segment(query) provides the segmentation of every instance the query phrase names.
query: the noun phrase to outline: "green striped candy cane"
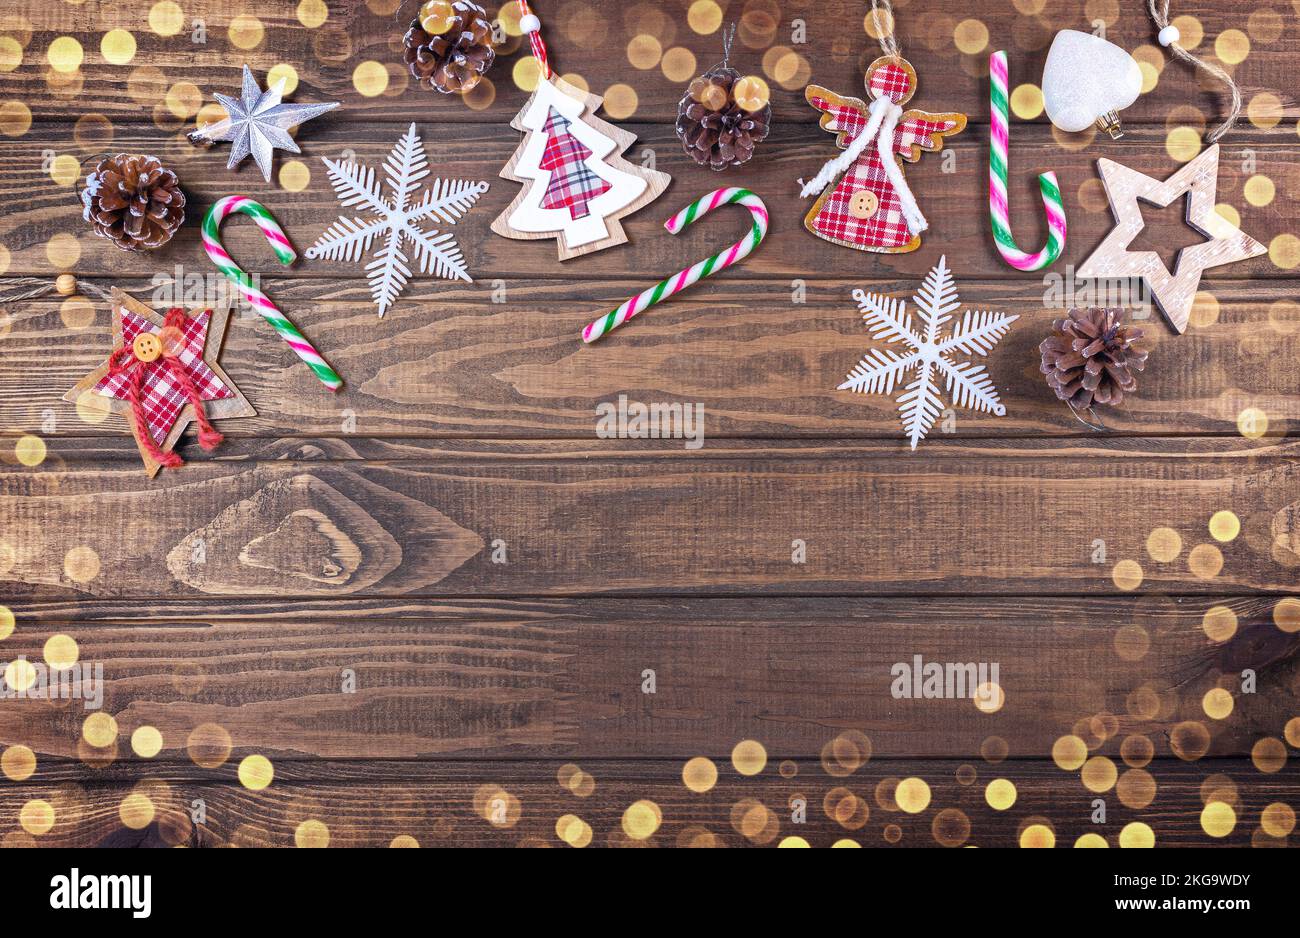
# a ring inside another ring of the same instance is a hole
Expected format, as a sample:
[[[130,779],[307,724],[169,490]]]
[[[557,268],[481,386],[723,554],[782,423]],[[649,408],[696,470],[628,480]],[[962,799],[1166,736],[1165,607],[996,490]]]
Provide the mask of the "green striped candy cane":
[[[645,309],[668,298],[702,279],[747,257],[763,239],[767,231],[769,220],[765,204],[756,194],[745,188],[720,188],[688,205],[665,223],[665,228],[672,234],[678,233],[697,219],[718,207],[734,203],[745,206],[751,212],[751,228],[747,235],[729,247],[680,271],[638,294],[584,328],[582,338],[585,343],[594,342]]]
[[[222,245],[219,236],[220,223],[230,214],[241,213],[252,218],[266,237],[280,263],[287,266],[296,259],[296,252],[284,232],[266,208],[254,200],[240,196],[228,196],[217,201],[207,212],[202,222],[202,240],[207,255],[222,273],[236,285],[245,299],[269,322],[278,334],[326,387],[336,391],[342,386],[342,379],[298,329],[253,282],[251,277],[237,265]]]

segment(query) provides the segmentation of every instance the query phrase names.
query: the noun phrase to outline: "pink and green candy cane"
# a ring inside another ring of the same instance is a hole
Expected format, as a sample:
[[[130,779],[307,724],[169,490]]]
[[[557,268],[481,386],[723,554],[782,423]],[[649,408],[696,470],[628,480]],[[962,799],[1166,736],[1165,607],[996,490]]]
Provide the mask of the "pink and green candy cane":
[[[585,343],[593,342],[647,308],[668,298],[702,279],[747,257],[765,237],[769,221],[766,206],[760,198],[748,189],[732,187],[718,189],[692,203],[670,218],[664,226],[672,234],[678,233],[697,219],[723,205],[741,204],[751,212],[751,227],[746,236],[729,247],[680,271],[638,294],[584,328],[582,338]]]
[[[993,235],[999,252],[1008,264],[1022,271],[1035,271],[1047,267],[1058,259],[1065,245],[1067,222],[1059,186],[1055,172],[1040,173],[1039,184],[1048,224],[1048,240],[1043,248],[1032,254],[1019,249],[1010,231],[1007,189],[1009,129],[1008,100],[1008,68],[1006,52],[999,51],[990,55],[990,80],[991,142],[989,172],[989,203]]]
[[[342,379],[298,329],[253,282],[250,276],[238,266],[224,248],[219,237],[220,224],[229,214],[238,213],[251,217],[267,239],[280,263],[287,266],[296,259],[296,252],[285,233],[266,208],[254,200],[240,196],[228,196],[217,201],[207,212],[202,223],[202,241],[208,257],[226,277],[236,284],[244,298],[268,321],[279,335],[327,388],[337,391],[342,385]]]

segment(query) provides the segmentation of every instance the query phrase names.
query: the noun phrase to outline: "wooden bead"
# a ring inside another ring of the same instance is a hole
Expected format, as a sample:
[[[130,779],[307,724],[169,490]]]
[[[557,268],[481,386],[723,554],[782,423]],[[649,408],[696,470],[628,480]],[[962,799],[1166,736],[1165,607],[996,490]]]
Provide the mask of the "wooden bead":
[[[55,289],[60,295],[69,296],[75,293],[77,288],[76,278],[72,274],[66,273],[58,276],[55,282]]]

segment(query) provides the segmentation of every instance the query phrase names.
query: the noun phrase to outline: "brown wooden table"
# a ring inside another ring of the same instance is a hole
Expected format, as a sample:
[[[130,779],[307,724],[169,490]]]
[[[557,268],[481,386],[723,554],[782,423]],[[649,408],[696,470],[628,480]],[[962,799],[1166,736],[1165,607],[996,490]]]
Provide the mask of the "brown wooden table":
[[[785,46],[809,66],[773,89],[774,131],[748,166],[717,176],[682,155],[672,127],[685,79],[720,59],[718,34],[692,30],[685,1],[544,0],[537,5],[557,69],[601,91],[620,82],[636,91],[625,125],[675,180],[667,194],[626,222],[632,243],[560,265],[552,242],[508,242],[487,227],[518,189],[496,175],[519,141],[508,123],[527,95],[513,82],[517,36],[469,103],[411,86],[398,67],[405,22],[394,0],[330,0],[324,24],[304,26],[293,5],[184,1],[180,34],[157,36],[145,2],[108,5],[19,0],[0,14],[0,259],[6,299],[0,306],[0,597],[17,622],[0,658],[39,661],[51,634],[70,634],[84,663],[101,663],[116,740],[90,746],[81,701],[0,700],[0,734],[13,773],[0,781],[0,834],[7,845],[136,840],[289,844],[329,837],[330,845],[383,845],[404,834],[424,845],[780,843],[1011,844],[1043,824],[1063,846],[1092,831],[1114,845],[1150,826],[1158,845],[1286,843],[1268,804],[1297,804],[1298,681],[1295,606],[1300,558],[1296,268],[1300,186],[1293,84],[1300,32],[1291,4],[1177,4],[1202,27],[1201,54],[1230,28],[1249,36],[1249,54],[1232,68],[1251,110],[1224,143],[1218,198],[1273,253],[1209,273],[1186,336],[1148,322],[1149,367],[1104,436],[1085,430],[1043,384],[1036,350],[1055,316],[1042,275],[1016,273],[996,257],[986,213],[987,52],[1009,49],[1013,84],[1036,83],[1054,30],[1103,21],[1111,39],[1160,64],[1143,3],[1110,1],[896,2],[899,39],[921,78],[915,106],[970,114],[949,167],[931,155],[906,170],[933,227],[915,254],[871,256],[826,244],[804,231],[797,185],[835,151],[801,94],[807,79],[853,94],[876,51],[859,0],[723,2],[743,26],[732,63],[758,73],[770,47]],[[222,425],[227,441],[211,456],[186,439],[186,466],[149,480],[120,418],[90,423],[60,397],[107,354],[110,316],[100,294],[115,284],[148,300],[154,275],[216,274],[201,253],[198,220],[217,197],[242,192],[269,206],[302,251],[339,212],[320,158],[348,155],[377,166],[411,119],[423,134],[435,175],[490,180],[492,189],[456,228],[476,283],[417,276],[385,319],[377,319],[359,266],[313,261],[283,271],[247,221],[226,226],[226,243],[347,379],[340,395],[327,394],[256,317],[233,318],[221,361],[259,414]],[[906,296],[943,252],[967,304],[1021,315],[987,362],[1009,413],[1000,419],[965,412],[909,453],[891,399],[833,390],[871,343],[849,294],[855,286]],[[1035,177],[1059,173],[1071,222],[1062,277],[1111,227],[1093,160],[1104,155],[1161,178],[1179,166],[1165,146],[1171,129],[1213,122],[1226,98],[1175,62],[1124,115],[1122,141],[1056,134],[1043,116],[1013,127],[1011,192],[1017,239],[1036,247],[1044,233]],[[300,130],[301,165],[270,182],[184,140],[198,106],[237,89],[245,60],[259,76],[285,62],[299,78],[288,99],[344,103]],[[120,254],[82,223],[71,163],[115,151],[156,153],[178,171],[192,217],[171,245],[143,256]],[[586,349],[577,336],[587,320],[743,230],[738,208],[669,237],[663,219],[722,183],[751,186],[773,210],[768,242],[748,261]],[[999,663],[1003,706],[985,713],[967,699],[894,699],[890,667],[924,661]],[[703,404],[706,442],[596,438],[596,406],[618,399]],[[1145,242],[1167,252],[1197,240],[1174,208],[1149,213]],[[633,68],[626,46],[645,33],[674,51],[665,67]],[[1096,760],[1082,773],[1057,767],[1053,744],[1078,735]],[[270,758],[275,781],[263,791],[241,786],[236,769],[250,753]],[[77,72],[52,71],[45,50],[65,34],[85,49]],[[1223,839],[1202,830],[1203,804],[1230,803],[1237,823]],[[389,66],[388,89],[363,97],[352,76],[366,60]],[[135,36],[134,59],[109,65],[99,44],[113,27]],[[683,784],[684,764],[707,757],[720,776],[706,793]],[[734,746],[757,741],[767,758],[753,778],[732,767]],[[900,809],[897,783],[922,778],[931,796],[921,811]],[[1181,550],[1163,563],[1147,547],[1154,529],[1176,530]],[[163,750],[144,759],[130,742],[141,725],[160,730]],[[994,811],[984,790],[997,777],[1015,784],[1015,804]],[[1233,693],[1232,714],[1213,720],[1202,701],[1213,686]],[[1225,510],[1239,519],[1239,535],[1220,543],[1208,527]],[[648,798],[663,820],[647,842],[644,810],[624,811]],[[67,271],[82,285],[71,302],[50,288]],[[1250,407],[1267,416],[1267,431],[1238,419]],[[1231,638],[1206,636],[1236,616]]]

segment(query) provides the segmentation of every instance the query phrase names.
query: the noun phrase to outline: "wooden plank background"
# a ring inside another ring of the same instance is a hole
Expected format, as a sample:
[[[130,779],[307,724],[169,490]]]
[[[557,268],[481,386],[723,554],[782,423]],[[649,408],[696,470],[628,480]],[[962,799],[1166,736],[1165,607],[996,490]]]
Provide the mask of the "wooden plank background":
[[[594,845],[831,844],[934,846],[969,824],[965,843],[1012,846],[1028,824],[1047,824],[1062,846],[1091,830],[1117,846],[1127,823],[1149,824],[1159,845],[1286,844],[1261,822],[1266,805],[1297,802],[1300,682],[1291,600],[1300,568],[1299,311],[1292,239],[1300,212],[1292,74],[1300,47],[1296,9],[1281,1],[1228,10],[1201,0],[1183,4],[1211,57],[1221,32],[1242,29],[1251,50],[1231,69],[1252,109],[1224,143],[1218,196],[1273,253],[1207,273],[1188,334],[1175,337],[1156,313],[1146,323],[1150,366],[1105,436],[1081,428],[1042,383],[1036,347],[1056,315],[1049,280],[1012,271],[995,256],[984,205],[988,50],[1009,49],[1014,83],[1037,82],[1054,31],[1096,25],[1127,49],[1155,45],[1142,5],[1090,0],[975,1],[958,14],[925,0],[895,1],[901,43],[921,78],[916,106],[971,115],[946,168],[932,155],[906,170],[933,225],[918,253],[872,256],[833,247],[804,232],[797,184],[834,152],[797,84],[773,86],[774,132],[750,165],[719,177],[690,163],[671,130],[684,81],[628,65],[626,44],[641,33],[693,54],[700,72],[719,58],[719,35],[692,29],[688,1],[543,0],[538,9],[557,68],[599,91],[626,82],[637,103],[620,121],[675,181],[666,195],[625,222],[632,243],[561,264],[551,242],[507,242],[487,227],[518,190],[496,175],[519,141],[508,121],[527,96],[512,78],[521,40],[512,36],[483,89],[468,102],[411,88],[395,65],[412,2],[329,0],[323,25],[303,26],[294,4],[182,2],[185,29],[167,38],[150,29],[150,4],[18,3],[0,14],[0,207],[0,599],[16,621],[0,658],[41,661],[51,635],[72,635],[83,662],[100,663],[117,740],[99,749],[83,740],[81,703],[0,699],[0,748],[36,757],[35,774],[0,779],[0,841],[6,844],[290,844],[316,819],[336,846],[386,843],[405,834],[425,845],[561,844],[560,817],[580,817]],[[196,222],[215,198],[238,191],[265,202],[303,250],[339,212],[319,156],[378,161],[415,118],[436,174],[491,181],[491,190],[456,228],[476,283],[416,278],[382,321],[355,266],[315,261],[277,270],[253,226],[231,222],[226,243],[346,376],[344,392],[328,396],[256,318],[233,317],[222,364],[259,413],[221,426],[228,440],[211,456],[186,442],[187,467],[147,480],[123,425],[61,403],[61,395],[104,357],[111,333],[101,291],[117,284],[149,301],[159,279],[207,273]],[[943,252],[967,304],[1022,316],[987,362],[1009,412],[1003,419],[966,414],[909,453],[891,400],[833,391],[868,346],[851,290],[907,294]],[[1044,118],[1015,121],[1011,181],[1017,238],[1038,242],[1035,173],[1055,169],[1067,198],[1071,233],[1060,276],[1101,242],[1111,220],[1092,162],[1102,155],[1160,177],[1175,170],[1167,135],[1222,113],[1223,94],[1173,63],[1124,115],[1123,141],[1056,133]],[[258,73],[287,62],[299,78],[290,100],[344,102],[298,134],[309,179],[292,190],[183,141],[197,102],[237,89],[244,60]],[[123,255],[87,232],[65,164],[107,151],[156,152],[175,167],[190,198],[191,219],[172,243],[149,255]],[[721,182],[749,185],[772,207],[772,233],[755,257],[589,349],[577,341],[581,325],[644,285],[733,237],[741,222],[726,211],[673,238],[660,225],[679,206]],[[811,62],[810,80],[853,94],[875,50],[859,0],[730,0],[719,5],[743,27],[732,62],[755,73],[769,48],[785,45]],[[998,662],[1005,703],[988,713],[966,700],[896,700],[890,693],[892,664],[926,660]],[[704,445],[596,438],[596,405],[619,398],[704,405]],[[1051,761],[1053,742],[1069,733],[1118,767],[1119,783],[1097,793]],[[1174,209],[1149,212],[1145,243],[1166,252],[1196,240]],[[628,838],[622,814],[639,799],[653,800],[664,820],[648,842]],[[196,763],[190,734],[215,724],[231,739],[223,764]],[[1207,799],[1233,803],[1239,821],[1227,838],[1208,838],[1199,817]],[[45,51],[63,35],[78,39],[86,58],[72,76],[52,72]],[[235,768],[250,753],[271,758],[276,780],[264,791],[243,788]],[[127,66],[105,62],[99,40],[113,27],[131,31],[138,49]],[[695,756],[713,760],[721,776],[709,793],[688,791],[681,767]],[[363,97],[352,74],[366,60],[392,65],[386,92]],[[908,776],[928,782],[930,805],[902,812],[890,792]],[[739,741],[761,742],[768,761],[752,778],[731,765]],[[967,17],[988,29],[990,48],[968,55],[953,44]],[[994,777],[1015,782],[1017,804],[997,812],[983,794]],[[1160,562],[1147,549],[1153,529],[1177,530],[1182,549]],[[54,827],[33,835],[21,815],[39,800],[54,808]],[[1232,715],[1211,720],[1201,701],[1215,687],[1234,693]],[[145,759],[129,743],[142,725],[161,731],[163,750]],[[13,444],[27,434],[46,444],[39,466],[22,465]],[[1224,510],[1239,518],[1240,534],[1221,543],[1207,527]],[[50,288],[58,273],[74,272],[84,295],[69,302]],[[856,733],[871,739],[871,762],[847,772]],[[1254,175],[1275,185],[1267,205],[1246,199]],[[1268,417],[1262,437],[1239,420],[1249,407]],[[1227,641],[1207,637],[1228,616],[1237,626]],[[1292,755],[1280,769],[1267,753],[1279,741]],[[1096,797],[1107,800],[1107,823],[1090,823]],[[1120,746],[1150,741],[1150,763]]]

